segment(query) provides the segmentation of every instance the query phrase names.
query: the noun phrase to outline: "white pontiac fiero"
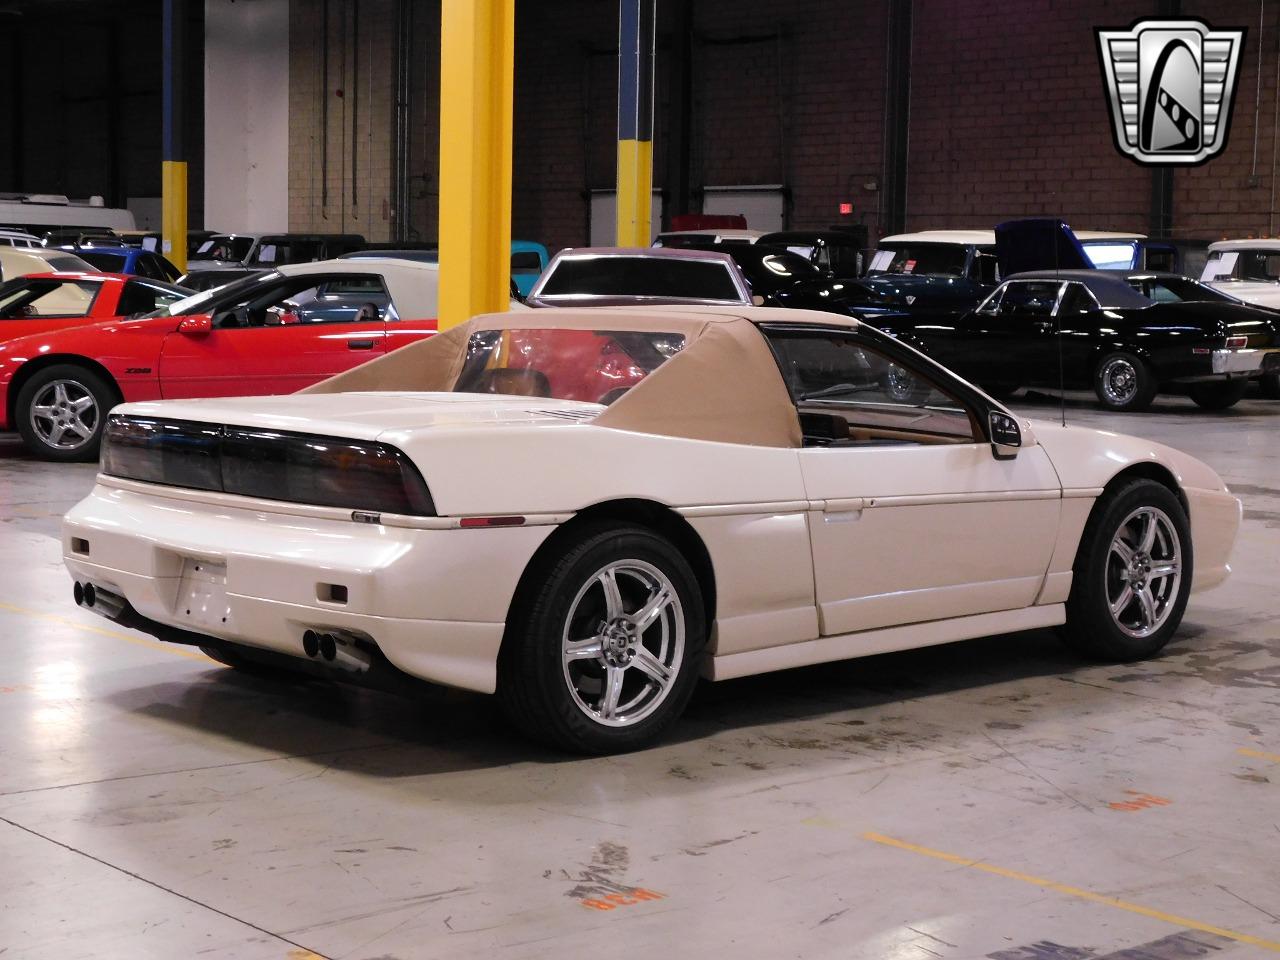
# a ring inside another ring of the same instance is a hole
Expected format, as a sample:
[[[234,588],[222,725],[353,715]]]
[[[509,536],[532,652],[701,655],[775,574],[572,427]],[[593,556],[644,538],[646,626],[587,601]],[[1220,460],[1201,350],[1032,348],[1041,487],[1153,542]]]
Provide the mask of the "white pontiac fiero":
[[[1190,592],[1223,581],[1241,506],[1210,467],[1174,449],[1113,433],[1018,421],[991,398],[896,340],[849,319],[821,313],[733,306],[572,308],[483,316],[292,396],[125,404],[110,416],[98,485],[64,520],[64,553],[78,603],[162,639],[195,644],[232,667],[278,664],[374,683],[415,678],[498,695],[522,729],[563,747],[590,752],[625,750],[650,742],[680,714],[699,673],[714,680],[1031,628],[1058,626],[1069,644],[1091,657],[1127,661],[1159,652],[1179,625]]]

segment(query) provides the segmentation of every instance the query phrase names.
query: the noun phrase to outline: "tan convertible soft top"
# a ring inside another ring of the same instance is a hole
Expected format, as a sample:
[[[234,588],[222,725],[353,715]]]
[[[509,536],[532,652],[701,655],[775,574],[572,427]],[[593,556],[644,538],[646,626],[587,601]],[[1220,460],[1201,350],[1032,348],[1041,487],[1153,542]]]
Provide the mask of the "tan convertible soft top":
[[[451,391],[463,368],[469,339],[475,331],[550,328],[676,333],[686,336],[685,347],[597,416],[593,423],[615,429],[693,439],[764,446],[800,447],[802,438],[796,411],[772,352],[755,326],[756,322],[799,322],[856,327],[857,320],[813,311],[737,307],[559,308],[480,315],[461,325],[305,389],[304,394],[367,391]]]

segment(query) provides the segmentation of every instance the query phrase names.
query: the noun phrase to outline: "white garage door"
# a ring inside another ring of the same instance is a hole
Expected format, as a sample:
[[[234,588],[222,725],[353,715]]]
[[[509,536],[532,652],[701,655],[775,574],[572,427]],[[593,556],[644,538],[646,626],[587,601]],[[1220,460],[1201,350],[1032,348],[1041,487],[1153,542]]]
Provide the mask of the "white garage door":
[[[745,216],[749,228],[770,232],[784,230],[784,198],[781,184],[762,185],[710,186],[704,187],[703,214],[740,214]]]
[[[589,234],[591,246],[616,246],[616,193],[612,190],[592,190],[590,202],[590,230]],[[651,224],[650,243],[660,231],[663,207],[661,191],[654,191],[652,197]]]

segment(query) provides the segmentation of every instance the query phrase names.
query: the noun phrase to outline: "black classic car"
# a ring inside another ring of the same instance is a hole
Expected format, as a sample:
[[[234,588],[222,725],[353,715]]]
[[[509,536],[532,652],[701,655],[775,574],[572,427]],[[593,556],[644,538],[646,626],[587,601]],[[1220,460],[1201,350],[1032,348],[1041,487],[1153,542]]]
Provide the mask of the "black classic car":
[[[1242,398],[1249,379],[1280,371],[1280,315],[1244,304],[1187,277],[1169,273],[1090,270],[1032,271],[1011,276],[976,308],[956,315],[916,316],[888,311],[868,320],[999,396],[1025,386],[1093,388],[1101,404],[1110,409],[1132,411],[1148,408],[1157,393],[1177,383],[1203,409],[1225,409]]]
[[[780,247],[812,264],[823,276],[847,279],[858,278],[864,271],[864,258],[865,234],[845,229],[824,230],[792,230],[769,233],[759,237],[756,243],[771,247]]]

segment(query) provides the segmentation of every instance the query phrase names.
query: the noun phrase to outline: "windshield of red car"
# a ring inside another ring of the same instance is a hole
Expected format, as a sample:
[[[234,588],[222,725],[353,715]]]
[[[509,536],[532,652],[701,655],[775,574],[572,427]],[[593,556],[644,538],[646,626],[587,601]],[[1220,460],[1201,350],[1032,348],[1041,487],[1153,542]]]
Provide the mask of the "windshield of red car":
[[[455,392],[503,394],[611,404],[685,346],[685,336],[673,333],[550,328],[530,329],[483,330],[471,334],[463,369],[454,387]]]

